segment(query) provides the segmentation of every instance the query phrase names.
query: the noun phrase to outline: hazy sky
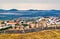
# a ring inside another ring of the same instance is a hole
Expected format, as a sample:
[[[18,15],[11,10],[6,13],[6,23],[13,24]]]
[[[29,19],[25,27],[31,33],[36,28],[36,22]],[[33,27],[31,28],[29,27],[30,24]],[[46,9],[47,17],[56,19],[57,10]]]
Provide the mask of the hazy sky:
[[[19,9],[23,9],[21,10],[26,9],[44,9],[42,10],[49,9],[60,9],[60,0],[0,0],[0,10],[1,8],[4,9],[13,9],[11,8]]]

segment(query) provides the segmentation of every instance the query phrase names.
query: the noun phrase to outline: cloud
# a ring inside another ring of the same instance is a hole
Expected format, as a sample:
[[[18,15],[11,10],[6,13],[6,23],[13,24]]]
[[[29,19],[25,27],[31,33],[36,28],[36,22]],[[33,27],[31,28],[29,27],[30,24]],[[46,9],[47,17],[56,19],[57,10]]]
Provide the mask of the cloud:
[[[23,9],[21,10],[26,9],[60,9],[60,5],[58,4],[44,4],[46,3],[42,4],[43,3],[39,4],[40,3],[36,4],[32,3],[34,4],[27,3],[29,4],[25,3],[20,3],[22,4],[16,3],[18,4],[2,4],[0,7],[0,8],[7,9],[15,8],[16,9]]]
[[[0,0],[0,8],[7,9],[15,8],[18,9],[60,9],[60,0]]]
[[[38,3],[40,1],[38,0],[0,0],[0,3]]]
[[[60,0],[0,0],[0,3],[60,3]]]

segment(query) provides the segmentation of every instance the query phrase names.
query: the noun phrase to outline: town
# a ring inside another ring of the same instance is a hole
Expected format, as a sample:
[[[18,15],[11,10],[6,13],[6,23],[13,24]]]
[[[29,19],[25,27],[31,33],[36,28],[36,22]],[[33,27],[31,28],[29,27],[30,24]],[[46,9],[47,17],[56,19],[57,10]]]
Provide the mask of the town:
[[[29,29],[31,29],[33,33],[34,29],[33,31],[34,28],[37,32],[38,30],[35,29],[42,29],[40,30],[47,29],[59,29],[60,27],[60,17],[41,17],[39,18],[33,19],[35,18],[31,19],[23,19],[21,18],[13,20],[3,20],[5,21],[1,20],[0,23],[0,31],[4,31],[8,32],[13,30],[17,31],[15,30],[23,31],[24,33],[24,30],[28,30],[29,33]]]

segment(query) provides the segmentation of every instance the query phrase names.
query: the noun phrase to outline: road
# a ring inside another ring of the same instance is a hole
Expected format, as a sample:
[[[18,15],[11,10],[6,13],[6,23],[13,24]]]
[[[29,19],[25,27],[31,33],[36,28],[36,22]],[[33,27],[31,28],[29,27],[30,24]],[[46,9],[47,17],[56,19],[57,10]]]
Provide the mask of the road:
[[[50,30],[55,29],[55,28],[55,27],[48,27],[49,28],[45,27],[43,29],[39,27],[40,28],[33,28],[25,30],[5,30],[0,32],[1,33],[19,33],[24,34],[25,33],[36,32],[44,30]],[[60,27],[56,27],[56,28],[57,29],[60,29]]]

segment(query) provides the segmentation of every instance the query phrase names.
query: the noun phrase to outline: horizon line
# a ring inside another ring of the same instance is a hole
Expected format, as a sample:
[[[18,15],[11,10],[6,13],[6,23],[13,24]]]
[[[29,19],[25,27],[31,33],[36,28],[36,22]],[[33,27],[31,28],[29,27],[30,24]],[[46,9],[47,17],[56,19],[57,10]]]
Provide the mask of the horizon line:
[[[19,10],[60,10],[60,9],[15,9],[17,8],[6,9],[0,8],[2,10],[10,10],[14,9]]]

